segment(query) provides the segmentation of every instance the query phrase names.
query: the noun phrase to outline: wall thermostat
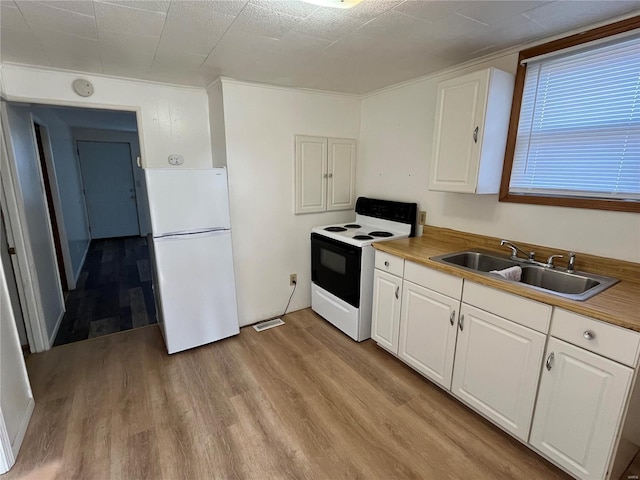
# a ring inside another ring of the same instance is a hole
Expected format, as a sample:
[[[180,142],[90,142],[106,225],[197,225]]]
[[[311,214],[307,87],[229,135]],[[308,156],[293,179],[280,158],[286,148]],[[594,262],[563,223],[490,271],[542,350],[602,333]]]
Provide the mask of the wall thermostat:
[[[168,160],[169,164],[174,165],[181,165],[185,162],[182,156],[177,154],[172,154],[174,155],[169,155]]]
[[[87,97],[91,96],[94,92],[94,88],[91,82],[85,79],[80,78],[73,81],[72,86],[75,93],[83,97]]]

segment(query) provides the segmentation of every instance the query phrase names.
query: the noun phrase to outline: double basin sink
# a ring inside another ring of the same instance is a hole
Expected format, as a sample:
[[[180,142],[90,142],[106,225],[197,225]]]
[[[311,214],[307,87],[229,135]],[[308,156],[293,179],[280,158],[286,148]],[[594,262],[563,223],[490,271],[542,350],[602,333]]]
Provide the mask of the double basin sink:
[[[583,272],[568,273],[564,268],[552,268],[532,263],[526,260],[519,260],[481,251],[465,251],[432,257],[431,260],[447,265],[456,267],[489,277],[501,279],[508,282],[521,284],[536,290],[574,300],[582,301],[592,297],[617,283],[619,279]],[[520,282],[506,279],[492,271],[503,270],[518,265],[522,270]]]

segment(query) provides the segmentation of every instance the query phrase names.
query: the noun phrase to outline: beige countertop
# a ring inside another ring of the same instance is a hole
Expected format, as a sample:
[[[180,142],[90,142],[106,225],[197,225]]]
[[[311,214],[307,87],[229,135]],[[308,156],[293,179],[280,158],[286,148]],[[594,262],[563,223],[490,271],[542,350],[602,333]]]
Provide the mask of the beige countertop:
[[[502,290],[626,328],[640,332],[640,264],[577,253],[576,258],[576,270],[610,276],[620,279],[619,283],[585,301],[576,301],[538,291],[528,287],[479,274],[430,260],[430,257],[466,250],[479,249],[509,255],[508,249],[499,246],[500,239],[436,227],[425,226],[423,235],[419,237],[374,243],[374,248],[426,266],[447,273]],[[514,241],[526,251],[532,250],[538,252],[538,258],[545,258],[552,254],[565,254],[565,258],[557,262],[557,266],[566,266],[566,252],[556,249]]]

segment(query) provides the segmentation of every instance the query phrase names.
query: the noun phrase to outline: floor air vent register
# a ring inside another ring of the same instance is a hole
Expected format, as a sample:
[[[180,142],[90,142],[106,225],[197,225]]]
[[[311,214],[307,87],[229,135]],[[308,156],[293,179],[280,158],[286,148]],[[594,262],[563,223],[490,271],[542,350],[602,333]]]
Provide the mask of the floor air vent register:
[[[275,319],[269,320],[253,325],[253,327],[257,332],[261,332],[268,329],[283,325],[285,324],[285,322],[279,318]]]

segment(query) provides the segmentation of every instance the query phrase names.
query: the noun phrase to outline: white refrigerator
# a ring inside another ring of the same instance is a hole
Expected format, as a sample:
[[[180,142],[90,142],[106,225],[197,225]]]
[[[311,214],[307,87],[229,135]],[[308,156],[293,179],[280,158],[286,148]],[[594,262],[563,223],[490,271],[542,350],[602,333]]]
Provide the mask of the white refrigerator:
[[[170,354],[213,342],[239,333],[239,328],[232,249],[226,168],[208,169],[146,169],[145,174],[149,203],[152,233],[149,237],[155,299],[158,319],[168,352]]]

